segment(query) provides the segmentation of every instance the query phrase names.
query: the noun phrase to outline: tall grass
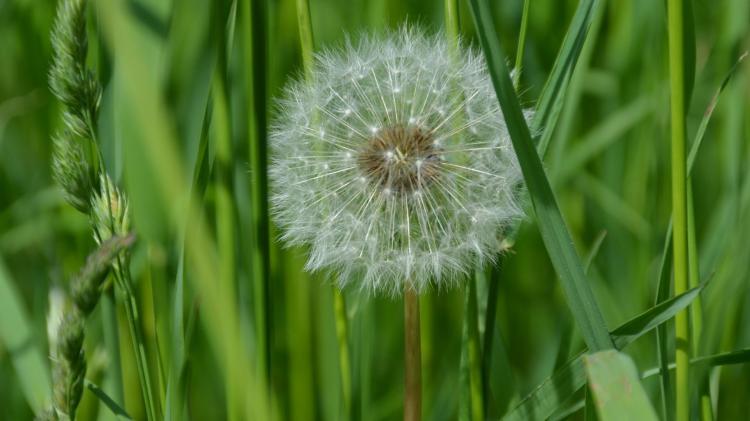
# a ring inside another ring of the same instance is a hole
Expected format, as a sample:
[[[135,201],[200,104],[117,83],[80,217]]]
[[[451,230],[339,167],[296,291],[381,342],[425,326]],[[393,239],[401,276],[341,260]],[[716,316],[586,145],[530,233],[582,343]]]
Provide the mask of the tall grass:
[[[742,0],[653,2],[445,0],[444,4],[426,1],[244,0],[235,2],[91,1],[88,7],[89,65],[103,85],[97,131],[102,166],[130,199],[136,241],[129,267],[104,283],[99,307],[88,316],[83,347],[89,363],[78,420],[141,419],[381,420],[402,418],[409,404],[421,404],[421,419],[589,419],[616,419],[624,413],[646,419],[744,419],[747,414],[746,396],[750,393],[749,281],[747,224],[750,217],[748,66],[741,58],[750,45],[750,5]],[[310,77],[314,52],[406,22],[462,41],[484,54],[502,107],[528,189],[528,217],[506,240],[498,266],[480,269],[457,290],[431,291],[416,299],[421,306],[419,326],[420,363],[405,354],[403,303],[332,286],[332,274],[304,273],[305,249],[286,249],[269,215],[267,132],[284,85],[291,77]],[[51,135],[61,127],[62,109],[46,88],[51,51],[49,36],[56,2],[0,1],[0,272],[0,406],[3,419],[30,419],[51,405],[50,348],[45,330],[50,290],[66,290],[94,245],[88,221],[66,203],[50,177]],[[404,373],[421,370],[421,386],[404,385]],[[113,284],[133,286],[125,301],[115,298]],[[628,378],[634,392],[627,394],[614,379]]]

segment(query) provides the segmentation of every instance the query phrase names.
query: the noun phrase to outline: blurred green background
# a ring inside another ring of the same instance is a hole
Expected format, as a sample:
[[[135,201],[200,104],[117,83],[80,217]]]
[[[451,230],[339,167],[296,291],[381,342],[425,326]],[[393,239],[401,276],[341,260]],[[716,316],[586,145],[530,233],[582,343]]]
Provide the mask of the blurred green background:
[[[605,235],[590,270],[593,287],[610,329],[653,305],[659,259],[670,214],[668,73],[665,4],[654,0],[610,0],[596,17],[574,75],[545,165],[580,254],[585,257],[600,236]],[[34,347],[47,356],[46,319],[50,290],[65,284],[94,246],[87,219],[65,203],[51,179],[51,134],[61,126],[60,107],[46,85],[51,56],[49,35],[56,4],[48,0],[0,0],[0,276],[16,291],[30,322],[23,348],[10,348],[0,339],[0,419],[31,419],[32,412],[19,385],[26,374],[15,369],[14,357]],[[700,345],[701,355],[750,347],[750,66],[743,64],[723,93],[692,172],[701,278],[711,280],[703,295],[704,325]],[[130,197],[134,227],[141,239],[134,253],[133,271],[150,347],[161,344],[172,320],[170,295],[174,289],[180,247],[175,230],[169,227],[167,207],[152,179],[158,175],[144,162],[150,154],[133,139],[149,128],[137,124],[118,72],[129,69],[101,36],[97,12],[90,11],[90,62],[104,85],[100,122],[102,147],[108,170]],[[304,250],[284,250],[273,232],[269,311],[271,390],[280,419],[339,420],[341,395],[331,285],[323,276],[303,274]],[[513,249],[502,258],[490,376],[496,410],[504,412],[583,347],[533,220],[526,220]],[[151,80],[143,89],[157,88],[178,141],[180,161],[194,169],[209,107],[217,44],[211,25],[213,3],[199,0],[131,0],[128,9],[135,24],[132,42]],[[355,411],[364,420],[401,419],[403,363],[401,301],[346,292]],[[251,213],[245,64],[239,22],[233,46],[229,49],[228,86],[232,153],[229,165],[236,237],[235,282],[240,326],[249,349],[254,349],[254,320],[250,233]],[[435,291],[422,297],[424,419],[456,420],[461,403],[460,369],[464,302],[463,290]],[[696,29],[696,83],[689,109],[688,136],[691,140],[710,100],[731,67],[750,46],[750,2],[743,0],[693,1]],[[346,36],[397,27],[404,21],[436,31],[443,27],[443,3],[423,0],[310,0],[316,48],[342,42]],[[522,103],[531,108],[542,89],[578,1],[532,0],[521,81]],[[267,61],[252,65],[265,67],[268,116],[274,118],[273,100],[288,79],[301,75],[296,8],[293,0],[267,1]],[[187,406],[192,419],[224,419],[224,382],[204,324],[198,322],[188,348]],[[712,376],[718,419],[750,419],[750,366],[725,366]],[[116,357],[102,352],[106,326],[98,309],[87,327],[88,379],[107,386],[107,365]],[[121,362],[125,379],[124,406],[135,419],[145,418],[124,318],[120,313]],[[523,4],[521,0],[492,1],[502,46],[513,63]],[[641,371],[658,366],[654,335],[650,333],[627,349]],[[87,390],[78,416],[81,421],[109,416]],[[211,177],[202,203],[210,229],[214,230],[217,190]],[[655,407],[661,404],[657,376],[643,381]],[[473,29],[466,5],[461,2],[462,32],[474,44]],[[479,282],[480,297],[486,297],[486,282]],[[195,314],[200,319],[203,315],[198,296]],[[186,169],[183,182],[189,183],[194,174]],[[188,300],[197,295],[188,282]]]

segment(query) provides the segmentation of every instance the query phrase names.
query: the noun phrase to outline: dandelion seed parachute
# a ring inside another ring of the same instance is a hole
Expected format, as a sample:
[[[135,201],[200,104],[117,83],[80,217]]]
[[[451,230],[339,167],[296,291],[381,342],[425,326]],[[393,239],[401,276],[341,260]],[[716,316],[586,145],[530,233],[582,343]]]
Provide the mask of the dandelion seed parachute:
[[[357,43],[349,41],[339,50],[327,50],[317,55],[309,81],[292,81],[278,105],[278,112],[270,134],[272,211],[283,232],[282,238],[290,244],[310,246],[307,270],[328,269],[338,274],[339,286],[352,283],[369,292],[398,295],[407,287],[421,291],[432,285],[440,288],[456,284],[478,261],[490,259],[499,252],[503,230],[523,216],[518,201],[522,177],[483,57],[471,49],[452,50],[441,34],[433,36],[406,27],[382,36],[365,37]]]

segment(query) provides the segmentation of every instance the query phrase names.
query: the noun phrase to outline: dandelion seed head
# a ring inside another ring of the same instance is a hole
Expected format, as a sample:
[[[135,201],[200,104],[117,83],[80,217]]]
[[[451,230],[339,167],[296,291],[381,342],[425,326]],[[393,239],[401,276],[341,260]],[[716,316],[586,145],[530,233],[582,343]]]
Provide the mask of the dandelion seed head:
[[[430,287],[444,288],[457,285],[477,263],[490,260],[502,249],[503,231],[522,217],[519,199],[522,177],[482,55],[473,49],[463,48],[454,56],[443,34],[432,36],[407,27],[381,36],[372,36],[317,54],[310,81],[292,81],[280,101],[270,135],[271,164],[269,170],[273,216],[282,229],[282,239],[293,245],[309,245],[308,270],[329,270],[337,275],[340,287],[350,284],[368,292],[398,295],[407,287],[422,291]]]

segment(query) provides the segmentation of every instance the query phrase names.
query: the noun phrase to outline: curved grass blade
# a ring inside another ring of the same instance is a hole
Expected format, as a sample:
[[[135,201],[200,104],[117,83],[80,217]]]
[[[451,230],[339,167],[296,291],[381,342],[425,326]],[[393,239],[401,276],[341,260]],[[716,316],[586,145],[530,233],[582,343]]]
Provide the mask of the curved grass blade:
[[[682,294],[665,301],[661,302],[645,312],[633,318],[616,329],[611,333],[617,349],[622,349],[648,331],[660,325],[668,320],[681,309],[686,307],[697,297],[706,284],[704,283],[694,288],[689,290]]]
[[[479,37],[488,65],[492,81],[505,118],[514,148],[519,160],[536,215],[541,234],[553,265],[561,281],[570,308],[587,345],[593,351],[613,348],[614,345],[608,333],[605,322],[583,269],[583,265],[576,251],[546,176],[539,156],[533,144],[529,129],[521,111],[499,43],[486,0],[470,0],[470,5]]]

